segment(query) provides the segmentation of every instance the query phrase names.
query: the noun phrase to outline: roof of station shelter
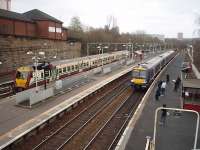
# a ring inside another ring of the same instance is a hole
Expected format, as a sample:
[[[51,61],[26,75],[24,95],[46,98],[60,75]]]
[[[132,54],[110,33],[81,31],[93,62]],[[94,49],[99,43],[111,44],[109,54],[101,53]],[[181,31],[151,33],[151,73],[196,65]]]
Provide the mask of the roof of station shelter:
[[[134,53],[138,55],[142,55],[143,54],[142,51],[135,51]]]
[[[22,14],[29,18],[33,20],[50,20],[56,22],[61,23],[63,22],[59,20],[41,11],[37,9],[32,9],[34,10],[31,10],[27,12],[26,12]]]
[[[63,22],[43,12],[37,9],[34,9],[24,13],[19,13],[15,12],[2,9],[0,9],[0,18],[4,18],[9,19],[17,20],[29,22],[33,22],[37,20],[44,20],[51,21],[59,23],[63,23]]]
[[[183,80],[183,87],[192,88],[200,89],[200,79],[185,79],[187,80]]]
[[[9,19],[18,20],[22,21],[33,22],[32,20],[25,16],[20,13],[10,11],[2,9],[0,9],[0,18],[4,18]]]

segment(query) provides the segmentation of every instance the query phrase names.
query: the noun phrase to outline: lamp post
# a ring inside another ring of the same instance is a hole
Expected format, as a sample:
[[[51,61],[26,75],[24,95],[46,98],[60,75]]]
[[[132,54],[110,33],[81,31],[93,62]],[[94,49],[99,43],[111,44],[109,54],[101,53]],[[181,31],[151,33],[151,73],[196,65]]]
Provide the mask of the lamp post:
[[[57,57],[57,55],[53,56],[54,59],[58,58]]]
[[[129,53],[130,51],[129,58],[132,59],[133,59],[133,43],[132,45],[129,41],[128,47]]]
[[[87,58],[89,55],[89,43],[87,43]]]
[[[102,53],[102,66],[101,64],[102,68],[102,72],[103,70],[103,65],[104,67],[103,60],[103,55],[104,51],[103,50],[109,47],[107,46],[102,47],[101,43],[97,48],[99,49],[99,54],[100,56],[100,51],[102,51],[101,55]]]
[[[131,45],[131,58],[133,61],[133,42]]]
[[[188,46],[191,48],[191,56],[192,64],[194,62],[193,53],[193,46],[192,45]]]
[[[32,51],[28,51],[27,54],[29,55],[33,55],[34,54],[34,57],[31,58],[36,61],[34,62],[35,72],[35,79],[36,87],[35,85],[36,89],[36,92],[38,92],[38,87],[37,78],[38,72],[37,68],[38,66],[38,62],[40,58],[39,58],[36,52],[34,53]],[[39,52],[38,54],[41,55],[45,55],[45,52]]]

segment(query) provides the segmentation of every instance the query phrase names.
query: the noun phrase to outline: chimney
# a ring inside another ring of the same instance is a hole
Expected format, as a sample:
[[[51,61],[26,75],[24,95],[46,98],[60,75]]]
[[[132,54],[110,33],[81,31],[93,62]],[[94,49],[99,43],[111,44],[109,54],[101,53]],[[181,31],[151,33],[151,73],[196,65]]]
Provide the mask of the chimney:
[[[0,0],[0,9],[3,9],[11,11],[11,0]]]

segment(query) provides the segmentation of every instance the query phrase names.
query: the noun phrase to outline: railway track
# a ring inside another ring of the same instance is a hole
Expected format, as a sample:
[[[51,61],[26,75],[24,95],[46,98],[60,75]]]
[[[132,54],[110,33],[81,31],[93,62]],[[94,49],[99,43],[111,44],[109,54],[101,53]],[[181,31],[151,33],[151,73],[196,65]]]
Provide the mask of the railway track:
[[[41,129],[36,135],[29,137],[25,138],[26,140],[13,146],[12,145],[12,149],[28,150],[29,149],[38,149],[46,143],[52,137],[58,133],[55,132],[60,132],[58,131],[65,127],[64,126],[68,125],[68,128],[71,125],[72,128],[69,130],[73,130],[74,127],[76,131],[78,129],[71,123],[75,121],[80,122],[80,117],[82,121],[83,121],[95,113],[87,110],[89,109],[97,112],[103,105],[108,104],[109,98],[113,97],[116,93],[118,93],[124,88],[128,86],[128,85],[123,83],[129,80],[129,76],[128,76],[121,78],[109,84],[105,87],[96,92],[96,94],[92,96],[92,95],[85,98],[79,105],[79,106],[71,110],[57,119],[53,122],[48,124],[45,128]],[[48,148],[44,148],[44,147],[40,149],[50,149]],[[115,88],[115,93],[112,92]],[[95,111],[95,109],[93,105],[95,105],[96,109]],[[83,114],[86,116],[82,118]],[[87,112],[89,113],[87,115],[86,111]],[[57,148],[53,148],[51,149],[55,149]],[[107,99],[104,98],[107,97]],[[69,132],[72,133],[74,132]]]
[[[50,136],[44,141],[34,148],[34,150],[39,149],[61,149],[66,143],[70,143],[83,129],[83,128],[87,127],[90,122],[94,121],[94,117],[95,119],[99,114],[100,113],[105,110],[106,106],[107,106],[119,95],[128,87],[123,85],[119,87],[121,88],[117,88],[116,91],[111,93],[112,94],[107,95],[96,102],[92,104],[79,114],[67,122],[60,128]],[[71,144],[68,145],[72,146]]]
[[[127,87],[123,88],[118,94],[116,93],[115,93],[116,95],[112,97],[111,98],[109,102],[108,102],[100,109],[86,122],[69,138],[62,143],[57,149],[83,149],[84,147],[96,133],[98,130],[106,121],[117,107],[119,107],[119,106],[131,93],[131,89]],[[119,99],[121,100],[118,100]]]
[[[0,86],[0,98],[4,98],[8,96],[11,96],[15,94],[15,92],[14,87],[15,89],[14,85],[14,81],[9,81],[7,82],[1,83]]]
[[[128,122],[144,94],[143,92],[137,92],[133,94],[132,90],[128,84],[127,79],[125,79],[111,90],[109,86],[105,89],[101,91],[102,95],[93,101],[88,102],[86,107],[84,107],[75,114],[77,115],[66,117],[64,122],[60,120],[63,123],[58,125],[57,123],[52,124],[51,128],[55,127],[57,129],[53,131],[47,130],[42,132],[49,132],[45,134],[43,133],[43,137],[39,135],[40,142],[37,141],[38,135],[34,136],[29,142],[25,141],[21,146],[12,147],[16,150],[18,149],[23,150],[21,149],[47,150],[56,150],[64,149],[83,150],[81,149],[87,150],[100,149],[98,150],[107,149],[114,149],[114,148],[125,128]],[[115,85],[114,83],[111,85]],[[124,83],[122,82],[127,81]],[[33,141],[36,140],[37,142]]]
[[[118,108],[104,125],[99,130],[86,146],[82,149],[87,150],[109,150],[114,149],[119,139],[125,128],[128,123],[129,120],[133,114],[133,113],[136,109],[140,101],[144,95],[144,93],[143,93],[137,92],[139,93],[136,93],[130,97]]]

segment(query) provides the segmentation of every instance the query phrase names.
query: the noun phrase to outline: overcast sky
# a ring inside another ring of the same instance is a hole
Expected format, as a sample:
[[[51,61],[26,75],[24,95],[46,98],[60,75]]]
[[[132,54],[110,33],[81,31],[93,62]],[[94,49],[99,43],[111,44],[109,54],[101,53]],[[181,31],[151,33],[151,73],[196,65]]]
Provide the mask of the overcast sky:
[[[37,9],[41,10],[58,19],[64,22],[64,26],[69,26],[70,20],[73,16],[79,16],[83,24],[94,27],[103,27],[107,22],[108,16],[114,16],[117,20],[117,24],[120,28],[120,32],[134,32],[138,30],[143,30],[149,34],[163,34],[167,37],[177,37],[177,32],[183,32],[185,37],[190,38],[194,37],[194,31],[197,27],[195,23],[195,20],[200,12],[200,0],[12,0],[11,7],[12,11],[20,12],[20,13],[28,11],[32,9]]]

